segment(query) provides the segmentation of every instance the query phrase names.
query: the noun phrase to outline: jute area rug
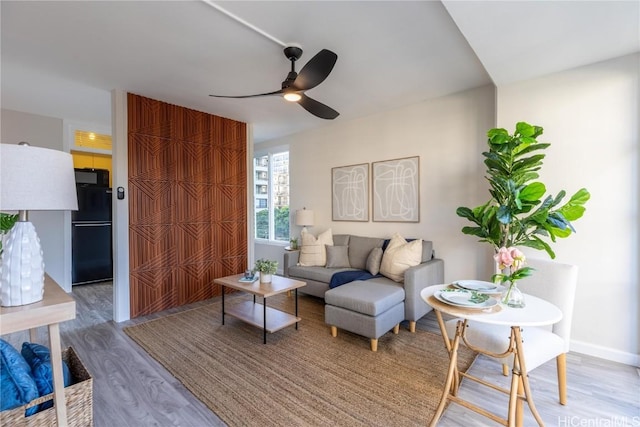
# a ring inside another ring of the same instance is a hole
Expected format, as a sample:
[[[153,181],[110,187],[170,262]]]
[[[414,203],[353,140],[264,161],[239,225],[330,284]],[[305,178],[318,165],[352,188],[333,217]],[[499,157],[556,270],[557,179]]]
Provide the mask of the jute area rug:
[[[262,344],[262,331],[229,316],[225,320],[225,325],[221,326],[220,301],[216,299],[212,304],[126,328],[125,332],[178,379],[229,426],[411,426],[428,424],[440,399],[449,361],[441,336],[418,329],[414,335],[403,324],[398,335],[389,332],[380,338],[377,353],[370,350],[369,339],[339,329],[337,338],[331,337],[329,327],[324,321],[324,301],[300,294],[299,301],[300,328],[289,327],[267,336],[267,345]],[[293,313],[293,298],[283,295],[267,299],[269,306],[281,308]],[[466,371],[475,355],[466,349],[460,349],[459,366]],[[229,305],[250,298],[244,295],[226,296],[225,303]]]

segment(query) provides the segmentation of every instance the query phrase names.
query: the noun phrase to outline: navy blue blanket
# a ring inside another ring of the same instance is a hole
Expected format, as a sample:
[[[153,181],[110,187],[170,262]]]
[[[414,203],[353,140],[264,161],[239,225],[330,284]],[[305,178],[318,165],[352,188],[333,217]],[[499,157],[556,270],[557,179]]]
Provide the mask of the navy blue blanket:
[[[375,276],[364,270],[352,270],[348,271],[338,272],[332,275],[331,280],[329,285],[331,289],[350,282],[357,280],[368,280],[377,277],[382,277],[379,274]]]

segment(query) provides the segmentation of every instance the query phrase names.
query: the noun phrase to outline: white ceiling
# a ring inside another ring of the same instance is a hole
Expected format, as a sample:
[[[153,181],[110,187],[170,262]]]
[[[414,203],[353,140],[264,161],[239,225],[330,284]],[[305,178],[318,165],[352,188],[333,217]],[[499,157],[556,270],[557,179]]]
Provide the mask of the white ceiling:
[[[640,51],[640,1],[421,1],[340,1],[256,1],[216,2],[222,7],[285,43],[298,43],[304,50],[298,70],[316,53],[324,48],[337,52],[338,60],[329,78],[306,94],[342,113],[334,122],[373,114],[490,83],[498,86]],[[253,124],[256,143],[332,123],[316,117],[277,96],[246,99],[214,99],[207,94],[243,95],[278,90],[290,67],[281,46],[231,19],[205,2],[193,1],[1,1],[1,100],[3,108],[98,124],[110,124],[110,90],[118,89]]]

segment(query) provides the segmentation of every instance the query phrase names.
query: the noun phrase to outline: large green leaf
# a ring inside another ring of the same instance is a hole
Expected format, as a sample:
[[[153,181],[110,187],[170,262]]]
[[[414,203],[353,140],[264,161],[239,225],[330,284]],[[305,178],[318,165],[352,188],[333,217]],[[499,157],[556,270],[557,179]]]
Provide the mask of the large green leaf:
[[[572,205],[568,204],[560,208],[558,212],[559,212],[569,221],[574,221],[582,217],[586,209],[585,207],[577,205]]]
[[[570,200],[569,203],[582,205],[586,203],[590,198],[590,193],[584,188],[582,188],[573,195]]]
[[[546,187],[543,183],[539,182],[534,182],[529,184],[523,188],[520,192],[519,199],[526,201],[536,201],[540,199],[544,195],[546,191]]]
[[[486,237],[486,234],[482,228],[478,227],[470,227],[466,226],[462,228],[462,232],[465,234],[470,235],[474,235],[480,237]]]
[[[473,214],[476,218],[480,218],[484,213],[486,209],[490,206],[491,202],[491,200],[483,205],[478,206],[473,209]]]
[[[481,223],[480,225],[486,228],[490,228],[492,223],[494,220],[497,211],[497,207],[493,206],[483,211],[481,218]]]
[[[519,144],[514,147],[511,154],[513,158],[516,158],[522,155],[521,153],[526,152],[529,147],[537,142],[534,138],[528,137],[520,137],[522,138],[518,138]]]
[[[550,229],[550,230],[554,237],[564,238],[569,237],[572,233],[572,231],[570,227],[566,227],[565,229],[553,228]]]
[[[471,209],[466,207],[458,207],[456,210],[456,214],[461,217],[466,218],[473,221],[475,218]]]
[[[509,135],[506,129],[499,128],[495,128],[488,131],[487,134],[490,144],[494,144],[498,145],[506,143],[509,139]]]
[[[518,134],[522,136],[529,137],[533,136],[535,134],[536,130],[533,126],[525,122],[518,122],[516,125],[516,134]]]
[[[543,250],[547,252],[551,259],[555,259],[555,252],[551,249],[550,245],[535,236],[531,236],[533,238],[522,243],[522,246],[530,247],[539,250]]]
[[[532,144],[527,146],[523,149],[517,152],[517,156],[515,157],[519,157],[532,152],[539,150],[543,150],[549,147],[551,145],[547,143],[535,143],[537,144]]]
[[[518,160],[514,163],[511,169],[514,170],[520,170],[524,171],[526,169],[533,168],[541,165],[541,161],[544,159],[545,155],[543,154],[536,155]]]
[[[484,162],[487,167],[491,170],[495,170],[501,173],[507,174],[508,172],[508,167],[499,161],[490,158],[486,158]]]

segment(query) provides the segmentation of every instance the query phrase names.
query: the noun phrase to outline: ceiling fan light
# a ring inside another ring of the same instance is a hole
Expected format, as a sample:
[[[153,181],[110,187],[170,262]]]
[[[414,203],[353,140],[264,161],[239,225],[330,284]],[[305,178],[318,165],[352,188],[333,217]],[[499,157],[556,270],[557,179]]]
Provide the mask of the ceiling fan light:
[[[284,99],[290,102],[296,102],[300,100],[301,99],[301,95],[299,93],[295,92],[289,92],[284,94]]]

